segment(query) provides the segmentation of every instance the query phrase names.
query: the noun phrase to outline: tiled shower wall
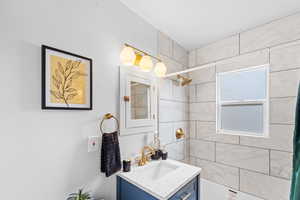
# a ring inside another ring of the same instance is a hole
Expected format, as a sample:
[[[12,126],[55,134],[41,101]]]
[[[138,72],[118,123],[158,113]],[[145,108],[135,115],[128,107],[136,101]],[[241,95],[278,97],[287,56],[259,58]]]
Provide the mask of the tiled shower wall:
[[[165,79],[160,79],[159,90],[160,95],[159,104],[159,129],[162,146],[166,146],[165,147],[169,154],[169,157],[178,160],[186,160],[189,156],[189,148],[188,139],[184,138],[184,139],[177,140],[175,134],[176,129],[183,128],[186,133],[188,133],[188,120],[189,116],[188,111],[188,88],[179,86],[177,82],[173,80]],[[187,68],[188,64],[188,52],[182,47],[174,41],[167,36],[162,33],[158,33],[158,47],[159,57],[165,62],[168,67],[168,73],[180,71]]]
[[[196,71],[190,74],[193,79],[193,85],[189,86],[190,106],[190,162],[203,168],[202,178],[267,200],[288,200],[292,165],[292,145],[297,88],[300,78],[300,14],[296,14],[269,23],[204,46],[189,53],[189,68],[211,63],[211,67]],[[216,121],[215,82],[216,73],[251,66],[260,65],[270,63],[270,138],[259,138],[216,134],[215,125]]]

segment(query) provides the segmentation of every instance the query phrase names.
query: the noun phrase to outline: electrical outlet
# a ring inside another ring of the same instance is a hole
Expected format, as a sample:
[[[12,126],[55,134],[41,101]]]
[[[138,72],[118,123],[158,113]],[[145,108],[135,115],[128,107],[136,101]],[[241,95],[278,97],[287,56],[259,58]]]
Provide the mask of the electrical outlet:
[[[100,147],[99,142],[100,142],[99,139],[100,139],[99,136],[89,136],[88,141],[88,152],[92,152],[99,151],[99,145]]]

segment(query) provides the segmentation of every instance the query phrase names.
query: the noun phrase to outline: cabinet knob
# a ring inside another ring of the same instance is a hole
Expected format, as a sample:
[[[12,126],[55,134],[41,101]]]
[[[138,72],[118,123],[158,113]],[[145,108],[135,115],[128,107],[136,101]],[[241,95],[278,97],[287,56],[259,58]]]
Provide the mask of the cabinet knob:
[[[124,96],[124,100],[125,102],[129,102],[130,101],[130,97],[128,96]]]

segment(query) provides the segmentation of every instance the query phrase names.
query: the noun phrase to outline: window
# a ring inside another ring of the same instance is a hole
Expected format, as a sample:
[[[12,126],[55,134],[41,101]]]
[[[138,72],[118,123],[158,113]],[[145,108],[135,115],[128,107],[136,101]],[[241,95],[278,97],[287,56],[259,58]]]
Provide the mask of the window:
[[[269,79],[268,81],[269,68],[268,64],[263,66],[253,67],[240,70],[220,73],[217,74],[217,82],[216,86],[217,92],[217,124],[216,122],[217,133],[226,134],[243,135],[247,136],[264,137],[268,137],[269,121],[269,116],[268,112],[269,108],[269,98],[268,89]]]

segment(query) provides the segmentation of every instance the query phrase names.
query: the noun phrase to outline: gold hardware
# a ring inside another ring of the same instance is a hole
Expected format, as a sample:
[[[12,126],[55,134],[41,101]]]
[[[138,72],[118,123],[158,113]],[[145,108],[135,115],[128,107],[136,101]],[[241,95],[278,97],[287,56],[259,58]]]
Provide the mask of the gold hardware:
[[[155,149],[149,146],[144,146],[141,151],[141,156],[138,160],[138,166],[143,166],[149,162],[150,158],[150,156],[154,154],[155,153]],[[149,152],[147,155],[145,152],[145,150],[148,150]]]
[[[124,96],[124,100],[125,102],[129,102],[130,101],[130,97],[128,96]]]
[[[100,123],[100,129],[103,134],[104,132],[102,128],[103,124],[103,123],[105,120],[114,119],[116,121],[117,127],[117,131],[119,131],[119,123],[118,119],[111,114],[112,113],[108,113],[104,115]]]
[[[177,79],[179,79],[181,87],[182,86],[189,85],[192,81],[192,79],[185,77],[181,75],[177,75]]]
[[[151,57],[160,62],[162,62],[162,60],[158,58],[143,51],[133,46],[126,43],[124,45],[128,47],[134,48],[133,49],[137,52],[139,53],[136,53],[137,58],[139,56],[141,56],[140,59],[142,58],[142,55],[140,54],[143,54]]]
[[[176,138],[179,139],[183,138],[185,135],[184,130],[181,128],[180,128],[176,130]]]

